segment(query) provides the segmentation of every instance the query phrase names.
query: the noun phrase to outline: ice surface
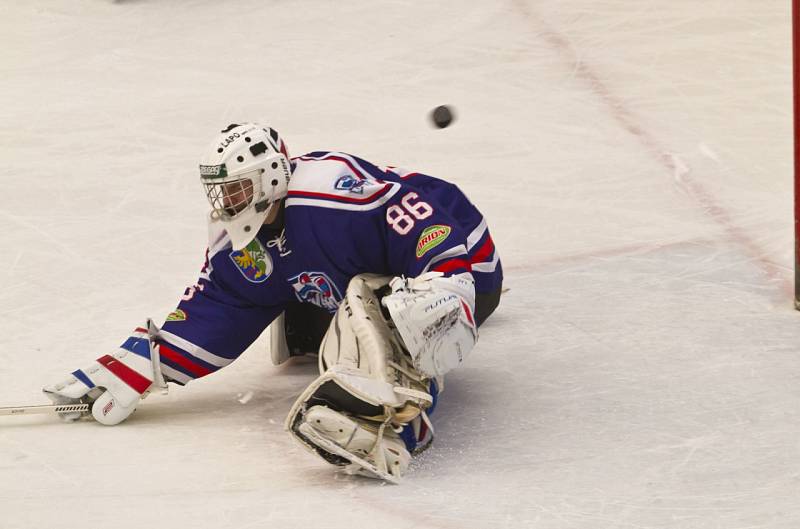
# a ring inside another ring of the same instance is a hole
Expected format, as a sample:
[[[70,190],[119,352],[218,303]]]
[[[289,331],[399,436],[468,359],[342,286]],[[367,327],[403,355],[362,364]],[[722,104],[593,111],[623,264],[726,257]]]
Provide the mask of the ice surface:
[[[436,417],[437,443],[418,459],[401,487],[340,475],[293,443],[281,426],[292,402],[315,374],[310,362],[272,368],[263,337],[230,368],[163,397],[153,395],[124,425],[67,424],[41,417],[3,419],[0,425],[0,529],[49,527],[334,528],[798,528],[800,522],[800,316],[792,308],[791,75],[789,1],[761,0],[420,2],[216,0],[25,0],[0,7],[0,190],[0,405],[42,403],[40,389],[115,346],[149,315],[162,320],[200,268],[205,242],[205,201],[195,173],[198,156],[218,129],[236,120],[267,120],[283,133],[294,155],[317,149],[347,150],[379,163],[409,167],[452,179],[485,211],[506,268],[508,291],[465,367],[449,376]],[[440,104],[454,104],[459,120],[443,131],[429,126],[426,112]]]

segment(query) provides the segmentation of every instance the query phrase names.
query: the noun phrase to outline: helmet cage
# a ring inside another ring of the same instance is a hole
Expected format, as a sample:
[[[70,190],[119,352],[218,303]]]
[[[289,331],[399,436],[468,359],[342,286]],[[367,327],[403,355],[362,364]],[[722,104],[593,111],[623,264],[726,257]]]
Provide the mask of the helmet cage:
[[[212,208],[210,213],[212,220],[220,220],[226,223],[245,213],[247,209],[257,203],[263,202],[263,198],[265,194],[262,190],[262,179],[263,169],[258,169],[240,174],[228,176],[221,178],[202,178],[207,198]]]

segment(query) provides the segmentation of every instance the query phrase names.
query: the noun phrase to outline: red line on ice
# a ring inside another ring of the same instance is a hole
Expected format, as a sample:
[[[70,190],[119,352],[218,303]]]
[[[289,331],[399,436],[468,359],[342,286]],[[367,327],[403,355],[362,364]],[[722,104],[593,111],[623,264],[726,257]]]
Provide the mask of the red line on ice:
[[[588,83],[592,90],[605,104],[608,111],[623,128],[636,137],[653,158],[674,175],[678,168],[674,159],[667,148],[651,133],[644,128],[631,110],[609,88],[583,59],[576,57],[567,38],[550,26],[544,19],[533,12],[524,0],[516,0],[520,11],[542,28],[541,36],[550,46],[567,59],[575,75]],[[741,245],[752,258],[754,263],[766,274],[769,279],[776,282],[783,291],[793,296],[794,286],[786,274],[785,268],[770,261],[765,250],[756,241],[734,222],[730,213],[702,184],[684,176],[678,183],[701,207],[706,214],[723,228],[731,240]]]

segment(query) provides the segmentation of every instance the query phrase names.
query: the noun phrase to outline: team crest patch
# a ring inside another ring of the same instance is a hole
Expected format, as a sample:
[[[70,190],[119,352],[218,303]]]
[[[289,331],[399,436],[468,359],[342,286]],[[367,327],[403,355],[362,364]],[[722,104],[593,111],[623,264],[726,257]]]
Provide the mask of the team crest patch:
[[[186,321],[188,318],[186,312],[181,309],[177,309],[172,312],[167,316],[166,321]]]
[[[424,230],[421,234],[416,247],[416,257],[419,259],[426,253],[446,240],[449,236],[451,232],[451,227],[444,225],[432,225]]]
[[[269,277],[273,269],[273,263],[268,253],[258,240],[259,239],[255,239],[243,249],[239,251],[233,251],[228,255],[232,261],[245,278],[249,281],[255,283],[262,283]]]
[[[294,289],[297,297],[301,302],[305,302],[312,303],[325,309],[331,313],[335,313],[342,298],[334,282],[325,274],[321,272],[305,272],[293,277],[288,280]]]
[[[343,190],[358,194],[363,194],[363,189],[366,182],[365,180],[360,180],[351,175],[343,175],[336,181],[335,186],[336,189]]]

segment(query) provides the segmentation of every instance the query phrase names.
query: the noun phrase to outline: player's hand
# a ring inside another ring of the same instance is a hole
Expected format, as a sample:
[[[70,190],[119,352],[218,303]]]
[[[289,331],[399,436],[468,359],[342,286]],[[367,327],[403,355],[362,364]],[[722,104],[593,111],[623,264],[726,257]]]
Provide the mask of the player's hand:
[[[114,425],[120,423],[133,413],[140,400],[146,396],[153,387],[156,380],[159,388],[166,389],[166,385],[160,373],[159,364],[155,362],[148,330],[138,327],[119,349],[112,353],[101,357],[85,368],[74,371],[69,377],[58,383],[45,386],[42,391],[56,404],[91,403],[91,415],[99,422],[106,425]],[[73,421],[85,414],[80,412],[61,414],[66,421]]]
[[[440,376],[461,365],[477,341],[477,327],[473,316],[475,299],[474,280],[471,274],[465,273],[447,277],[438,272],[429,272],[414,278],[397,277],[390,282],[392,293],[384,297],[381,302],[388,310],[395,327],[418,372],[429,377]]]

